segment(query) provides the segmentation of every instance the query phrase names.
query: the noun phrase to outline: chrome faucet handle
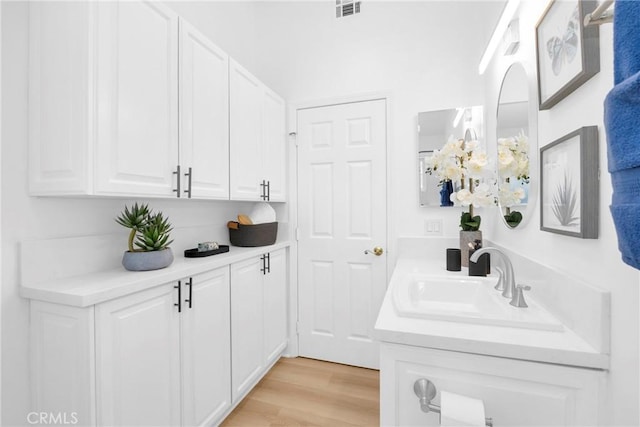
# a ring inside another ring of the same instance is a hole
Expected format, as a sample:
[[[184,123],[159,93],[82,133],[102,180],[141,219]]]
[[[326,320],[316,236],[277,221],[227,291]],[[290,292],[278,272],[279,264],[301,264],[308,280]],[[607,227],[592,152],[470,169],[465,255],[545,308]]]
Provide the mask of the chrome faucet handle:
[[[527,285],[517,284],[515,290],[513,297],[510,303],[510,305],[521,308],[525,308],[528,307],[525,300],[524,295],[524,291],[531,290],[531,286],[525,286]]]
[[[501,292],[504,291],[505,286],[504,281],[504,276],[505,274],[503,269],[499,267],[495,266],[494,267],[496,271],[497,271],[499,275],[497,283],[494,288],[495,289]]]

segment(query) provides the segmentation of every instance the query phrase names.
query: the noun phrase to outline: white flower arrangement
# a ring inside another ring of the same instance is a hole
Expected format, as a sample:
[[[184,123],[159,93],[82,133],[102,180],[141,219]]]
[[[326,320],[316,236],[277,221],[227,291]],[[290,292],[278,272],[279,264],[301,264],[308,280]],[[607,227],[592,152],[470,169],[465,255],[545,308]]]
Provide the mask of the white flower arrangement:
[[[529,182],[529,145],[528,138],[522,130],[517,136],[498,139],[498,171],[500,178],[505,184],[500,186],[498,197],[501,206],[507,208],[507,212],[510,213],[509,208],[520,203],[526,196],[524,189],[520,187],[515,188],[509,184],[518,181],[525,183]]]
[[[518,135],[514,137],[502,138],[498,139],[498,170],[499,174],[502,178],[511,177],[529,183],[529,145],[528,138],[522,130]]]
[[[514,189],[510,188],[508,185],[504,185],[499,188],[498,196],[500,203],[500,205],[507,208],[518,204],[525,198],[526,194],[523,188],[519,187]]]
[[[464,178],[481,179],[491,176],[491,165],[488,157],[485,151],[480,148],[477,141],[470,141],[466,142],[461,139],[457,140],[450,138],[448,142],[444,145],[442,149],[434,151],[431,157],[427,159],[427,173],[434,174],[439,178],[441,182],[450,181],[456,182]]]
[[[493,174],[491,162],[486,153],[479,145],[477,141],[465,141],[461,139],[457,140],[450,138],[441,150],[434,150],[432,155],[427,161],[427,173],[434,174],[439,178],[441,186],[446,181],[461,182],[460,189],[450,195],[450,200],[457,206],[469,207],[469,212],[463,212],[460,227],[465,231],[474,231],[479,229],[480,223],[480,216],[473,216],[473,206],[487,206],[494,205],[496,201],[494,188],[486,183],[480,183],[480,179],[491,178]],[[464,185],[468,181],[468,186]]]

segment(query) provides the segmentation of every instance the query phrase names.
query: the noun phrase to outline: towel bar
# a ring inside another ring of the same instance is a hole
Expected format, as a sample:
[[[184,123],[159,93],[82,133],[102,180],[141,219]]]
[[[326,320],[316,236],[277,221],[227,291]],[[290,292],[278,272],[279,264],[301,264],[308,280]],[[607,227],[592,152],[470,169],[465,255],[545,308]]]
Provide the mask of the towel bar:
[[[432,412],[440,414],[442,408],[438,405],[432,404],[431,401],[437,395],[437,390],[434,384],[429,379],[421,378],[414,382],[414,392],[419,399],[421,410],[426,413]],[[492,418],[485,418],[485,425],[488,427],[493,427],[493,422]]]
[[[584,21],[584,25],[585,27],[598,25],[612,22],[614,14],[614,9],[609,7],[613,6],[614,0],[605,0],[594,9],[594,11],[586,15]]]

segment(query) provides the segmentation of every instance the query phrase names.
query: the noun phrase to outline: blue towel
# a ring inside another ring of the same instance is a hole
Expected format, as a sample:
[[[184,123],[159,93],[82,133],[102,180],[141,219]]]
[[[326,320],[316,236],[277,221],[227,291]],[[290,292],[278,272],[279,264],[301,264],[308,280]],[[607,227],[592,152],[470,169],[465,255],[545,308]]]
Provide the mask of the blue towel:
[[[618,245],[624,262],[640,270],[640,25],[640,1],[630,0],[617,0],[615,4],[614,27],[614,87],[605,98],[605,123],[608,145],[608,169],[611,174],[613,190],[612,203],[610,207],[618,237]]]

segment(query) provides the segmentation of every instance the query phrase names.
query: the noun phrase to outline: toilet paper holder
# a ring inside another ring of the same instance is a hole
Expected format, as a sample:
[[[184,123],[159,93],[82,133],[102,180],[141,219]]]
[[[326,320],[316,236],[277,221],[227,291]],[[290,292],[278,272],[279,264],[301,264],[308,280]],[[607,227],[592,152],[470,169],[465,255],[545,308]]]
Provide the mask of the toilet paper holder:
[[[440,414],[441,412],[441,407],[430,402],[436,397],[437,390],[434,384],[429,379],[421,378],[414,382],[414,392],[419,399],[421,410],[426,413],[432,412]],[[493,427],[493,422],[492,418],[485,418],[485,425],[488,427]]]

